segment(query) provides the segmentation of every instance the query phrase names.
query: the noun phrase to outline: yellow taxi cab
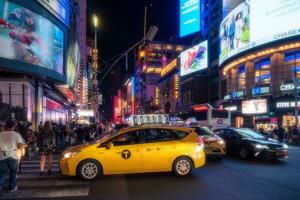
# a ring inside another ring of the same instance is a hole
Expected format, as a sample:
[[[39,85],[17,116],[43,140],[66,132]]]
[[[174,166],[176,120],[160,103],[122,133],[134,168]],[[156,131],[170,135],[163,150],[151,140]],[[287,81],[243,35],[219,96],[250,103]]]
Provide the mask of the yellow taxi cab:
[[[60,167],[62,175],[73,176],[78,176],[84,180],[93,180],[101,175],[114,174],[143,173],[146,172],[169,172],[173,171],[177,176],[185,176],[191,173],[193,169],[201,167],[205,164],[205,160],[204,145],[202,141],[194,131],[193,129],[181,127],[155,126],[140,126],[121,130],[117,133],[105,138],[101,139],[94,143],[74,147],[68,150],[63,152],[60,161]]]

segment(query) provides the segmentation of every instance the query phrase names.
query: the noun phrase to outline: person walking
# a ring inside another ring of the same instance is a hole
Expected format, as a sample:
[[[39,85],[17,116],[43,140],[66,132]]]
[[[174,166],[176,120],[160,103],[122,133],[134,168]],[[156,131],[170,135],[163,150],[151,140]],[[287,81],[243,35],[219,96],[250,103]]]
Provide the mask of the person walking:
[[[293,136],[292,135],[293,139],[293,144],[298,144],[299,142],[299,133],[298,129],[296,125],[294,125],[293,128],[292,132]]]
[[[26,139],[26,144],[28,145],[27,152],[27,156],[28,160],[32,160],[36,153],[36,143],[37,139],[31,127],[28,127],[27,129],[26,136],[25,141]]]
[[[55,135],[52,129],[51,124],[48,120],[44,124],[44,126],[40,133],[38,134],[38,138],[37,143],[39,151],[40,159],[40,177],[41,179],[44,175],[44,172],[46,160],[47,157],[48,165],[48,175],[51,175],[52,173],[52,168],[53,154],[55,151],[56,146]]]
[[[281,143],[282,142],[285,134],[285,131],[281,125],[280,125],[278,129],[278,139]]]
[[[7,174],[9,175],[9,182],[8,189],[11,193],[18,190],[18,188],[16,184],[16,180],[18,165],[18,160],[19,158],[18,153],[18,149],[25,149],[27,146],[24,140],[19,133],[13,131],[16,125],[17,124],[13,121],[8,121],[5,125],[5,131],[0,132],[0,194],[1,194],[4,187],[5,181]]]

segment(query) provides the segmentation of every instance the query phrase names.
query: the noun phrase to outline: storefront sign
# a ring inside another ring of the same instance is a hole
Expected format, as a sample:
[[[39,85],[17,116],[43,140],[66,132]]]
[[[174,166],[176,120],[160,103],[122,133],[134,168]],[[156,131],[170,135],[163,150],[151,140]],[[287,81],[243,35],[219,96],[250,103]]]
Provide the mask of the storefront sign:
[[[270,87],[256,87],[252,88],[252,95],[254,96],[258,96],[263,95],[270,94]]]
[[[225,110],[232,111],[237,111],[237,106],[227,106],[229,107],[224,107]]]
[[[292,83],[288,83],[290,84],[284,84],[280,86],[280,90],[284,92],[291,91],[295,90],[295,85]],[[298,86],[297,88],[299,91],[300,87],[300,86]]]
[[[263,114],[267,113],[268,108],[267,103],[267,99],[255,99],[251,100],[247,100],[242,102],[242,113],[245,114]]]
[[[230,100],[230,95],[226,95],[225,97],[224,95],[224,100]]]
[[[231,98],[234,99],[243,98],[245,95],[244,91],[235,91],[231,93]]]
[[[228,95],[224,96],[224,100],[225,100],[240,99],[244,97],[245,96],[245,92],[243,91],[235,91],[233,92]]]
[[[280,109],[287,108],[295,108],[296,103],[294,102],[296,101],[287,101],[283,102],[277,102],[276,104],[276,108]],[[300,102],[299,101],[297,107],[298,107],[300,106]]]
[[[167,74],[173,70],[176,69],[177,65],[177,59],[175,59],[172,61],[166,66],[161,70],[161,77],[165,76]]]

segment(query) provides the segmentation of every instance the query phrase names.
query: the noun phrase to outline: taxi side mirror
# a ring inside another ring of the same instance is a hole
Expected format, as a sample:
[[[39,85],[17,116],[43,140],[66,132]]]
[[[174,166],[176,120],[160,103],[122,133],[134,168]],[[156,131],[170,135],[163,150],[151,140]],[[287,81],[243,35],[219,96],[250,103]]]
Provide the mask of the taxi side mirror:
[[[114,146],[112,142],[109,142],[106,147],[107,151],[108,150],[110,149]]]

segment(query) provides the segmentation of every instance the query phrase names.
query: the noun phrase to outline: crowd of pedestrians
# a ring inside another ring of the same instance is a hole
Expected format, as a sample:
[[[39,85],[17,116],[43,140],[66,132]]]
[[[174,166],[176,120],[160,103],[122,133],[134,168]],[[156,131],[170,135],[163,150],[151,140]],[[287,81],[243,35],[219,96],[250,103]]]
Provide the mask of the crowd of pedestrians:
[[[258,131],[262,134],[270,138],[273,138],[278,140],[289,144],[300,145],[300,133],[298,128],[294,125],[295,126],[288,126],[284,127],[280,126],[276,127],[270,131],[266,131],[262,128],[259,128]]]
[[[47,161],[47,174],[49,177],[52,173],[53,154],[58,154],[67,148],[96,140],[102,135],[108,135],[113,133],[117,130],[112,123],[99,123],[96,125],[89,125],[77,124],[73,122],[69,124],[56,123],[48,121],[42,123],[41,121],[36,131],[33,130],[31,122],[20,122],[8,121],[5,123],[0,121],[0,195],[4,187],[6,178],[9,175],[8,191],[12,192],[17,190],[16,179],[17,174],[21,172],[22,159],[32,160],[39,159],[40,167],[40,178],[45,177],[45,166]]]

